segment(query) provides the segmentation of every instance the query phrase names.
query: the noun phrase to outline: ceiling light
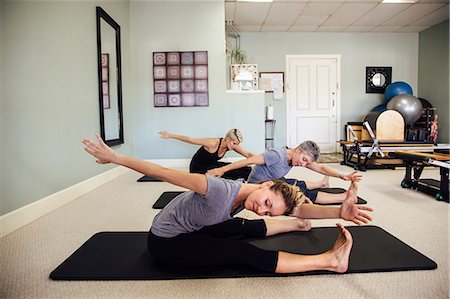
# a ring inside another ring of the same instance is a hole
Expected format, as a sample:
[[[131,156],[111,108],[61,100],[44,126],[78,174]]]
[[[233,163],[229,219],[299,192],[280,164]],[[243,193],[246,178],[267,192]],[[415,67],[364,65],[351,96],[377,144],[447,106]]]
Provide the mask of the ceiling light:
[[[413,4],[417,2],[417,0],[383,0],[382,3],[389,4]]]

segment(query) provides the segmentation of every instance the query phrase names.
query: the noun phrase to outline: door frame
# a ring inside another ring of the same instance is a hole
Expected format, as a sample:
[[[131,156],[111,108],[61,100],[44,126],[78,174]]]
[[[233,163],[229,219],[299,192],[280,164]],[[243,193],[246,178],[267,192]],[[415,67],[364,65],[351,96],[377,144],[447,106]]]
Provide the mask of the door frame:
[[[286,131],[287,145],[289,146],[290,141],[292,136],[292,131],[293,131],[290,127],[290,122],[291,122],[289,110],[289,104],[292,99],[290,99],[291,95],[290,88],[290,80],[292,75],[290,69],[290,61],[293,59],[316,60],[320,59],[335,60],[336,62],[336,104],[336,130],[335,134],[336,141],[340,140],[340,136],[341,110],[341,94],[340,90],[341,82],[341,54],[328,54],[306,55],[300,55],[286,55],[286,121]],[[337,142],[336,142],[335,147],[335,153],[339,150]]]

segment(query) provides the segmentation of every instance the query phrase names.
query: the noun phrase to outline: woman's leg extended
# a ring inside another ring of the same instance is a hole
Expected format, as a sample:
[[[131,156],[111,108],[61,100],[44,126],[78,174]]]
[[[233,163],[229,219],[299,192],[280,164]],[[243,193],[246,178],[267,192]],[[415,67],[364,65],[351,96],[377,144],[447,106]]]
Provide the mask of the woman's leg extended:
[[[329,178],[328,176],[324,176],[322,180],[318,181],[305,181],[306,186],[308,189],[312,189],[327,188],[329,187]]]
[[[309,231],[311,228],[311,222],[306,219],[295,218],[291,219],[274,219],[268,218],[251,220],[237,217],[230,220],[214,225],[202,228],[199,232],[211,236],[220,238],[241,237],[261,237],[275,235],[277,234],[295,231]]]
[[[222,177],[228,179],[236,180],[241,178],[245,180],[247,180],[252,170],[252,168],[248,166],[247,166],[226,172]],[[219,162],[209,168],[210,169],[222,167],[226,165],[231,164],[226,162]]]
[[[318,193],[318,191],[316,190],[312,190],[308,189],[305,181],[301,181],[296,179],[283,178],[283,180],[287,182],[288,184],[297,186],[305,195],[308,198],[314,203],[315,203]]]
[[[266,236],[267,230],[266,222],[262,219],[251,220],[237,217],[214,225],[203,227],[198,233],[206,234],[212,237],[222,238],[241,237],[262,237]]]
[[[275,270],[276,273],[291,273],[318,270],[325,270],[342,273],[347,271],[349,258],[353,242],[350,232],[341,225],[337,224],[341,232],[332,249],[324,253],[316,255],[303,255],[284,252],[279,252],[276,269]]]
[[[357,186],[355,182],[352,182],[348,190],[353,190],[353,191],[350,196],[348,191],[338,194],[333,194],[319,191],[316,198],[315,203],[320,204],[341,203],[349,196],[353,197],[352,198],[353,203],[357,203],[358,202],[357,193]]]
[[[162,238],[149,233],[148,243],[149,251],[155,259],[162,263],[178,266],[213,266],[237,264],[247,266],[267,272],[274,273],[278,256],[278,252],[264,250],[240,240],[215,238],[198,232],[184,234],[171,238]]]
[[[252,170],[252,168],[247,166],[245,167],[244,167],[226,172],[222,177],[227,179],[231,179],[234,180],[242,178],[242,179],[247,180]]]
[[[151,253],[159,262],[177,266],[211,266],[237,264],[244,265],[267,272],[286,273],[292,273],[319,270],[327,270],[337,272],[345,272],[348,268],[348,261],[352,246],[352,239],[351,235],[342,225],[338,224],[341,234],[336,241],[333,247],[328,251],[324,253],[316,255],[304,255],[273,251],[266,251],[243,241],[228,239],[220,239],[196,232],[197,233],[184,234],[171,238],[162,238],[149,233],[148,244]]]

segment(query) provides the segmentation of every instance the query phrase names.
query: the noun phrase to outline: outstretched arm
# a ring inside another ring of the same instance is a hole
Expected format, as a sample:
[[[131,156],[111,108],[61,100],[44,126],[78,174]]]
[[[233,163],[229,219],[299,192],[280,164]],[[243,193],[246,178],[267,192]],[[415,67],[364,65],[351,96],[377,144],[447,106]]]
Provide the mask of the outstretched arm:
[[[114,151],[104,143],[100,136],[96,134],[98,140],[98,144],[86,138],[82,139],[82,143],[85,145],[85,149],[88,153],[97,158],[96,163],[103,164],[111,163],[124,166],[146,175],[152,176],[181,187],[183,187],[193,191],[201,195],[205,195],[207,190],[207,180],[205,175],[199,174],[188,173],[163,167],[159,165],[146,161],[130,157],[124,156]]]
[[[292,214],[292,216],[309,219],[328,219],[341,218],[344,220],[353,222],[358,225],[365,224],[369,223],[373,218],[368,214],[364,211],[373,211],[373,209],[369,207],[363,206],[358,206],[353,203],[352,199],[352,195],[353,191],[349,190],[349,195],[340,207],[332,207],[320,205],[312,204],[302,204],[296,208]]]
[[[266,236],[270,236],[283,233],[297,231],[309,231],[311,228],[311,221],[307,219],[294,218],[286,220],[284,219],[276,219],[264,218],[265,225],[267,230],[266,232]]]
[[[254,156],[254,154],[250,152],[249,152],[243,148],[239,145],[234,149],[234,151],[247,158],[252,157],[250,156]]]
[[[162,131],[158,133],[161,135],[161,138],[168,139],[176,139],[191,144],[204,146],[209,149],[209,148],[213,148],[215,147],[216,139],[214,138],[193,138],[186,136],[182,135],[172,134],[166,131]]]
[[[338,171],[326,165],[315,162],[314,162],[307,166],[306,165],[307,168],[325,175],[328,176],[336,177],[347,181],[354,181],[358,182],[361,180],[362,176],[361,174],[355,171],[351,173],[347,174],[342,174]]]
[[[241,160],[230,164],[228,164],[222,167],[209,170],[207,173],[208,174],[215,176],[221,176],[225,173],[229,171],[241,168],[249,165],[256,164],[264,164],[265,162],[264,158],[262,154],[258,155],[254,155],[246,159]]]

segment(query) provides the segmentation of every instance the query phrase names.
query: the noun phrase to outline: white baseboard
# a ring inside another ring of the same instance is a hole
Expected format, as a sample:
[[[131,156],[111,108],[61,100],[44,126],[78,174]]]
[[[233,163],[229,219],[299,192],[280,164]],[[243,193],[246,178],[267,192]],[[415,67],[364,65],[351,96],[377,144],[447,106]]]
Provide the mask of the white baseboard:
[[[77,184],[43,198],[4,215],[0,216],[0,238],[26,225],[56,209],[104,184],[129,171],[126,167],[116,167],[112,169],[88,179]],[[147,160],[165,167],[174,168],[188,168],[190,163],[190,159],[163,159],[159,160]],[[243,158],[227,158],[222,160],[226,162],[234,162]]]
[[[4,215],[0,216],[0,238],[22,227],[56,209],[102,185],[109,181],[128,171],[128,169],[121,167],[116,167],[112,169],[88,179],[77,184],[62,190]]]

